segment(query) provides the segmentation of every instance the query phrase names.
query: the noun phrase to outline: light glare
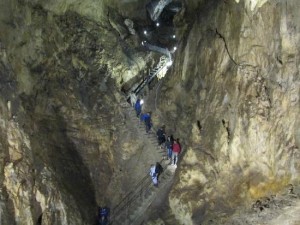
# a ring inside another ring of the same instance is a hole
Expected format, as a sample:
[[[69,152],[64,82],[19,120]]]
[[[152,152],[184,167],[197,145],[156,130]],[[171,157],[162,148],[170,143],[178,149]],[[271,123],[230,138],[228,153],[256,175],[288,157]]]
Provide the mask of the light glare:
[[[171,66],[173,62],[172,61],[171,59],[170,61],[168,61],[166,65],[169,67],[170,66]]]

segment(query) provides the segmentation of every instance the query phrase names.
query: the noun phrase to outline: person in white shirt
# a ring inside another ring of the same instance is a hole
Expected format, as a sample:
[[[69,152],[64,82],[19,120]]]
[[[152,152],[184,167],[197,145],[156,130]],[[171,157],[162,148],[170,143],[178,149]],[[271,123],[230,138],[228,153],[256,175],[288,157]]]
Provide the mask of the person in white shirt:
[[[150,175],[152,179],[153,185],[156,187],[158,187],[158,180],[157,176],[158,174],[156,172],[156,165],[151,165],[150,171]]]

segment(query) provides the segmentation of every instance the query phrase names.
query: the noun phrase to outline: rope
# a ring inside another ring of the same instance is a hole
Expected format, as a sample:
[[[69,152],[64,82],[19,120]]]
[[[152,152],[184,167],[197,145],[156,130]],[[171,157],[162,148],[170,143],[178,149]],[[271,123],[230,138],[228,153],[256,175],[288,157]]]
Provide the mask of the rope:
[[[166,65],[168,61],[164,60],[166,59],[161,59],[165,56],[163,56],[160,58],[160,62],[153,68],[151,70],[149,73],[149,75],[141,81],[139,85],[131,91],[129,91],[130,93],[133,92],[137,95],[144,87],[154,79],[154,77],[158,75],[167,65]],[[128,99],[130,98],[130,94],[129,94],[126,99]]]

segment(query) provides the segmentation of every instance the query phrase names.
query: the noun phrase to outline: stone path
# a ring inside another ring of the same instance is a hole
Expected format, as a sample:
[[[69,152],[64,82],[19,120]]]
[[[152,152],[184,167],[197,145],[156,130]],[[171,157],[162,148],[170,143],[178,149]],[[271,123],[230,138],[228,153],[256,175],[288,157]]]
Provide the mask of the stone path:
[[[129,122],[135,124],[137,128],[137,136],[141,134],[145,136],[144,142],[148,142],[148,154],[152,154],[157,159],[151,163],[155,163],[156,161],[161,162],[164,169],[164,171],[159,178],[159,187],[157,188],[153,186],[151,178],[148,172],[144,173],[144,177],[141,178],[136,182],[137,184],[134,189],[127,194],[122,202],[118,205],[112,208],[111,219],[111,224],[116,225],[137,225],[142,223],[147,217],[147,212],[151,205],[153,201],[157,199],[157,195],[163,190],[169,189],[173,176],[175,172],[175,167],[168,165],[169,161],[165,160],[164,159],[166,155],[166,150],[158,148],[156,133],[155,128],[148,134],[146,133],[144,124],[137,119],[134,109],[128,106],[126,115]]]

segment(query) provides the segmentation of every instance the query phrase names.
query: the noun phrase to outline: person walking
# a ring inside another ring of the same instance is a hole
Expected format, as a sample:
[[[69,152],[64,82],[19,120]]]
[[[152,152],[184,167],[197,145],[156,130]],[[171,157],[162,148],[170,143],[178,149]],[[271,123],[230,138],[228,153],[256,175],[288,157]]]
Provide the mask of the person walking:
[[[157,134],[156,132],[159,147],[161,148],[163,143],[165,143],[166,140],[165,135],[164,126],[160,127],[157,131]]]
[[[176,168],[177,167],[178,157],[179,153],[180,155],[181,150],[181,146],[178,141],[179,140],[174,140],[174,142],[172,148],[172,166],[173,164]]]
[[[157,179],[158,181],[159,177],[163,171],[163,169],[162,165],[158,162],[156,162],[155,169],[155,171],[157,175]]]
[[[165,144],[167,149],[167,160],[170,160],[171,163],[172,160],[172,151],[173,141],[171,137],[172,136],[168,136]]]
[[[152,125],[151,121],[151,117],[150,112],[148,112],[144,114],[144,121],[146,128],[146,133],[149,133],[151,129]]]
[[[135,103],[135,109],[137,117],[139,118],[140,114],[141,114],[142,108],[141,99],[140,101],[139,97]]]
[[[99,208],[98,217],[98,224],[96,225],[107,225],[109,224],[109,220],[110,210],[108,207],[101,207]]]
[[[150,173],[149,173],[151,177],[153,184],[155,187],[158,187],[158,174],[156,172],[156,165],[152,164],[150,168]]]

